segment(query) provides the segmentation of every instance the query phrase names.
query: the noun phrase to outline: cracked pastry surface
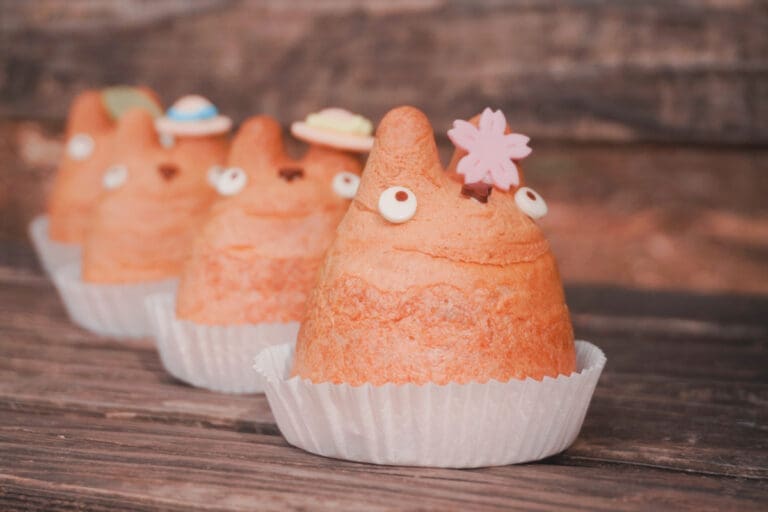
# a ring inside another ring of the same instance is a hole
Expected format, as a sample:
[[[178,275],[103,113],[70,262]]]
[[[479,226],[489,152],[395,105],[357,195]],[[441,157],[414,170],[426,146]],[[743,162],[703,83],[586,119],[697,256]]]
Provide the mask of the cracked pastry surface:
[[[235,138],[228,160],[229,169],[242,169],[246,177],[244,184],[237,192],[220,200],[214,207],[199,236],[183,273],[178,293],[176,310],[178,317],[201,324],[234,324],[299,321],[303,315],[307,297],[315,280],[325,252],[350,201],[334,190],[333,182],[337,174],[358,176],[361,166],[358,158],[342,151],[311,144],[304,156],[296,161],[285,154],[280,125],[272,118],[260,115],[245,122]]]
[[[389,112],[382,121],[355,200],[338,228],[338,235],[326,257],[318,283],[309,300],[306,317],[298,336],[293,373],[316,382],[359,384],[468,382],[570,374],[576,367],[572,328],[558,271],[549,245],[535,222],[516,205],[513,191],[495,190],[484,203],[462,194],[463,182],[453,173],[444,171],[438,159],[432,128],[423,114],[412,107],[402,107]],[[401,186],[415,194],[418,206],[412,219],[398,224],[387,221],[376,206],[381,193],[392,186]]]

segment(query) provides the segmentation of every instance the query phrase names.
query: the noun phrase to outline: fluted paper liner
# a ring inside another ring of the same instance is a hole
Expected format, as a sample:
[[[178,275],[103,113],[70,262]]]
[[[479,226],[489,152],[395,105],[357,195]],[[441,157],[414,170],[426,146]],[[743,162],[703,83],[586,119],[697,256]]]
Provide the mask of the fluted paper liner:
[[[39,260],[43,268],[48,275],[52,275],[55,270],[62,267],[79,261],[81,256],[81,247],[77,244],[67,244],[54,241],[49,238],[49,220],[47,215],[41,215],[34,218],[29,227],[29,235],[34,247]]]
[[[381,386],[316,383],[297,377],[290,377],[293,354],[293,345],[282,345],[265,349],[256,358],[254,368],[263,380],[265,392],[279,428],[289,444],[319,455],[374,464],[466,468],[502,465],[534,461],[559,453],[571,445],[578,435],[595,387],[606,361],[603,351],[588,342],[576,341],[577,373],[537,381],[532,379],[444,385],[385,384]]]
[[[175,293],[163,293],[147,297],[146,305],[154,338],[163,364],[167,371],[176,378],[194,386],[225,393],[263,393],[261,380],[252,368],[254,357],[264,349],[273,345],[295,342],[299,327],[299,322],[237,325],[203,325],[177,318],[175,311]]]
[[[100,335],[121,339],[132,339],[148,337],[150,333],[150,327],[144,303],[147,296],[161,292],[174,290],[177,285],[177,279],[172,279],[131,284],[96,284],[83,282],[81,278],[81,266],[79,262],[59,268],[53,272],[53,279],[72,322],[85,329]]]

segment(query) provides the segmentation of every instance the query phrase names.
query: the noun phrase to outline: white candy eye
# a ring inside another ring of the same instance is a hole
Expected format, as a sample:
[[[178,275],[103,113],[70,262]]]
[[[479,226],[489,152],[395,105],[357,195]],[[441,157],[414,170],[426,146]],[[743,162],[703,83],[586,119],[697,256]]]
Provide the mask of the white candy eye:
[[[224,170],[220,175],[216,182],[216,187],[219,194],[226,196],[231,196],[236,194],[244,188],[248,180],[245,172],[241,168],[231,167]]]
[[[397,186],[387,188],[380,196],[378,203],[378,208],[380,213],[385,220],[394,223],[402,223],[411,219],[415,214],[417,207],[417,200],[415,194],[408,188]]]
[[[345,171],[343,171],[336,174],[333,179],[332,184],[333,191],[339,196],[346,199],[352,199],[356,195],[360,181],[360,177],[353,173]]]
[[[514,196],[517,206],[527,215],[533,219],[539,219],[545,216],[548,212],[548,208],[543,198],[535,191],[528,187],[520,187],[516,192]]]
[[[207,172],[207,181],[213,188],[217,188],[218,180],[224,172],[225,168],[219,165],[212,165]]]
[[[172,133],[165,132],[159,132],[159,141],[162,146],[167,149],[172,147],[175,143],[175,139]]]
[[[67,153],[72,159],[80,161],[89,157],[93,152],[95,145],[95,143],[92,137],[83,133],[79,133],[70,138],[67,144]]]
[[[115,189],[121,186],[126,182],[128,175],[128,168],[124,165],[112,165],[104,174],[102,182],[105,189],[110,190]]]

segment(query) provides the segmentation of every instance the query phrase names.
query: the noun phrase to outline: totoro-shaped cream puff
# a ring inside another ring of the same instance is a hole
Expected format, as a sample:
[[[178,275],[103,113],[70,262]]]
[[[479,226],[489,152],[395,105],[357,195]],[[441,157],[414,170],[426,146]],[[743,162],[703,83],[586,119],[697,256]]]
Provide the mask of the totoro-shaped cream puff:
[[[88,226],[83,255],[83,280],[92,283],[128,283],[161,280],[178,276],[191,248],[192,241],[216,196],[216,192],[207,181],[208,168],[225,162],[228,144],[225,132],[203,136],[177,137],[171,147],[161,145],[153,117],[142,108],[127,111],[118,124],[111,164],[99,179],[104,189]]]
[[[101,176],[112,160],[117,122],[124,109],[129,106],[141,106],[154,115],[161,113],[158,97],[150,89],[119,86],[100,90],[88,90],[78,95],[71,106],[67,121],[65,150],[56,173],[47,204],[47,211],[49,218],[49,236],[52,241],[71,244],[79,244],[83,241],[85,230],[102,190]]]
[[[489,154],[481,143],[464,163],[453,161],[458,173],[445,171],[439,161],[431,125],[422,112],[409,106],[391,110],[381,122],[357,193],[326,256],[318,282],[309,299],[306,316],[299,332],[292,373],[317,383],[326,382],[352,384],[484,382],[571,374],[575,368],[574,337],[560,277],[550,247],[534,219],[542,214],[543,201],[533,190],[523,187],[519,169],[499,161],[497,182],[463,183],[462,174],[469,176]],[[509,144],[528,139],[513,135]]]
[[[359,158],[344,151],[313,144],[299,160],[291,158],[285,152],[280,125],[270,117],[260,116],[249,119],[242,125],[233,142],[226,169],[216,177],[218,190],[225,197],[215,205],[198,239],[182,276],[177,297],[177,317],[199,324],[223,325],[291,322],[301,320],[307,298],[326,250],[340,221],[357,189],[361,164]]]

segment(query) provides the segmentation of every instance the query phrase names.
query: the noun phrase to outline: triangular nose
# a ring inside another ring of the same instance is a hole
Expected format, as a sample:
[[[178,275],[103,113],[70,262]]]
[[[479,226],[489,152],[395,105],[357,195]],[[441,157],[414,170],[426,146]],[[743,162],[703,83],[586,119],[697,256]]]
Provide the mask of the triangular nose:
[[[408,175],[413,176],[429,174],[440,168],[439,160],[432,127],[424,113],[414,107],[404,106],[393,109],[385,115],[377,129],[375,142],[366,169],[366,173],[369,168],[389,179],[394,179]]]
[[[171,162],[166,162],[161,164],[156,168],[161,177],[166,181],[170,181],[176,177],[179,173],[179,167],[175,163]]]

